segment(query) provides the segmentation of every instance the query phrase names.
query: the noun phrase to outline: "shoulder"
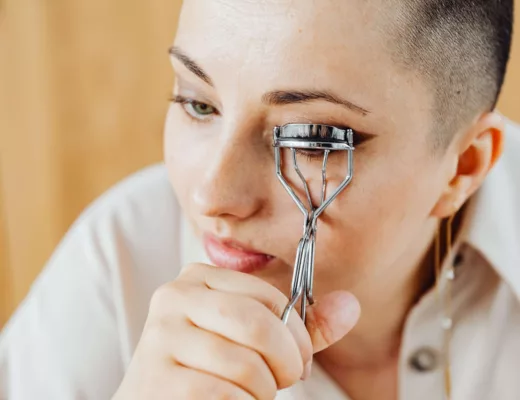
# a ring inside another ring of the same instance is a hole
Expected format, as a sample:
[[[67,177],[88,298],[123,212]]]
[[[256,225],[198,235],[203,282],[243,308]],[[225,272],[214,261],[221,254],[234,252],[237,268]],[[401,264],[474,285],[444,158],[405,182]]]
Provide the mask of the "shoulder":
[[[470,244],[481,252],[493,266],[499,274],[509,285],[518,300],[520,300],[520,151],[520,126],[508,121],[506,125],[505,145],[503,155],[486,179],[474,202],[473,220],[470,226],[469,238]]]
[[[500,188],[494,195],[499,196],[509,201],[511,207],[506,210],[511,212],[510,217],[517,216],[518,232],[520,239],[520,209],[518,206],[520,203],[520,125],[507,120],[506,127],[504,149],[503,154],[501,158],[494,169],[490,174],[490,180],[497,182],[497,189]]]
[[[34,284],[29,294],[6,326],[0,337],[0,398],[34,398],[41,397],[57,399],[84,398],[92,399],[109,398],[119,384],[139,338],[147,315],[149,301],[154,290],[162,284],[175,278],[180,268],[179,255],[179,233],[180,213],[163,165],[148,168],[124,180],[94,202],[73,225]],[[18,370],[25,370],[24,381],[18,379]],[[42,382],[38,377],[44,369],[46,373],[46,381]]]
[[[124,247],[133,257],[133,261],[138,262],[146,259],[148,263],[160,262],[163,258],[179,251],[179,229],[181,214],[176,198],[168,180],[165,167],[160,164],[149,167],[134,174],[120,182],[95,201],[90,207],[85,210],[72,227],[68,236],[97,241],[98,249],[111,252]],[[64,241],[65,245],[68,237]]]
[[[509,218],[511,224],[512,222],[516,228],[514,231],[515,235],[518,240],[518,247],[520,250],[520,150],[520,125],[519,125],[508,120],[506,127],[505,141],[503,155],[490,175],[489,180],[495,190],[493,194],[497,208],[496,212],[504,216],[500,220],[504,228],[510,225],[506,222]]]
[[[503,159],[510,167],[516,168],[516,172],[518,172],[520,167],[520,125],[511,121],[506,121],[505,139],[504,154]]]
[[[495,211],[503,213],[507,211],[511,213],[509,217],[520,216],[519,210],[517,206],[520,202],[520,126],[510,121],[506,121],[505,139],[503,153],[500,159],[490,173],[484,184],[484,189],[489,192],[489,197],[494,197],[494,206],[498,206],[501,201],[503,205]],[[520,229],[520,218],[518,222]]]
[[[75,223],[73,229],[100,224],[108,219],[116,221],[121,224],[132,226],[143,224],[159,224],[162,217],[177,219],[179,212],[176,200],[172,189],[169,183],[165,167],[161,163],[144,169],[126,178],[110,189],[85,210]]]
[[[166,168],[161,163],[142,170],[121,181],[94,202],[77,220],[56,251],[55,257],[60,257],[60,252],[68,253],[68,247],[88,258],[90,268],[98,270],[93,273],[104,274],[112,288],[119,288],[124,299],[136,303],[129,305],[141,310],[143,319],[146,313],[149,298],[158,286],[175,278],[181,267],[181,212],[172,188],[168,180]],[[124,291],[133,290],[132,300],[127,299]]]

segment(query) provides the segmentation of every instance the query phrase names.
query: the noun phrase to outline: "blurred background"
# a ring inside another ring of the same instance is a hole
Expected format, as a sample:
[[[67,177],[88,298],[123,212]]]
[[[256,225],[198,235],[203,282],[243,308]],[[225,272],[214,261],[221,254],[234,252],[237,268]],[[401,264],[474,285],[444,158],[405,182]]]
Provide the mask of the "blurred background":
[[[72,222],[87,205],[110,186],[127,175],[162,158],[162,128],[173,78],[167,51],[175,32],[181,0],[0,0],[0,328],[25,295],[33,281]],[[513,57],[499,108],[507,117],[520,121],[520,27],[515,34]],[[516,18],[520,24],[520,7],[516,7]]]

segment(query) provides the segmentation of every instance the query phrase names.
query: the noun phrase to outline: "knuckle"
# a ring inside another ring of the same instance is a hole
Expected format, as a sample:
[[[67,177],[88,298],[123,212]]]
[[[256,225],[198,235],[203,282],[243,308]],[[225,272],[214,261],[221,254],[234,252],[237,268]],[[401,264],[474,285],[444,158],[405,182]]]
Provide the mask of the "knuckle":
[[[211,375],[207,375],[191,369],[183,367],[174,369],[177,373],[168,381],[174,391],[172,399],[197,400],[203,399],[212,400],[246,400],[244,399],[253,400],[248,396],[236,386],[227,381],[223,380]]]
[[[276,377],[276,381],[279,388],[286,388],[292,386],[298,382],[302,376],[304,371],[303,364],[301,357],[290,357],[283,360],[283,364],[281,364],[277,370]]]
[[[242,362],[238,368],[238,370],[236,373],[235,379],[239,382],[245,387],[248,387],[257,380],[259,370],[261,366],[258,360],[251,357],[249,359]]]
[[[303,374],[304,368],[303,361],[300,354],[293,354],[292,355],[286,354],[285,357],[281,360],[282,362],[280,366],[277,371],[276,378],[278,384],[280,388],[284,388],[289,387],[293,385],[299,381]]]
[[[222,384],[217,379],[201,376],[198,374],[190,374],[177,378],[183,378],[175,380],[176,398],[180,398],[189,400],[208,399],[215,398],[211,396],[223,394]]]
[[[252,313],[244,315],[244,318],[246,333],[250,337],[252,342],[256,344],[261,348],[265,347],[271,343],[271,338],[273,330],[272,321],[262,316],[260,312],[254,312],[252,309]]]
[[[193,400],[198,400],[202,398],[208,399],[221,400],[241,399],[238,394],[236,388],[229,383],[219,380],[212,380],[212,382],[208,382],[206,383],[204,391],[207,394],[203,397],[200,396],[200,392],[196,397],[193,397]]]
[[[163,346],[168,336],[168,332],[172,332],[174,321],[165,315],[163,316],[149,316],[144,327],[140,342],[141,343],[145,344],[148,349],[153,348],[157,348],[161,349],[161,346]]]
[[[215,396],[215,400],[235,400],[239,399],[238,395],[227,390],[227,391],[221,393],[217,393]]]
[[[292,370],[288,375],[288,379],[291,383],[291,385],[299,381],[302,376],[304,372],[304,367],[303,363],[299,357],[296,362],[292,363],[291,364],[291,370]]]
[[[190,294],[192,288],[189,284],[179,281],[174,281],[161,285],[153,294],[150,303],[150,310],[154,311],[166,309],[171,310],[171,308],[177,304],[182,304]]]
[[[195,400],[201,398],[207,398],[207,394],[211,393],[211,388],[207,387],[207,386],[204,382],[200,382],[196,383],[191,381],[187,382],[184,382],[177,385],[175,394],[176,398],[180,398],[188,400]]]
[[[199,271],[202,269],[203,269],[204,265],[199,263],[189,263],[191,264],[187,264],[182,270],[182,274],[187,274]]]
[[[277,390],[276,384],[273,375],[266,362],[261,355],[253,351],[249,351],[249,355],[248,353],[241,363],[234,379],[235,382],[239,382],[241,387],[247,388],[258,387],[262,387],[262,396],[259,400],[267,399],[271,400],[275,398]]]
[[[277,388],[275,384],[274,384],[266,388],[265,395],[266,396],[262,396],[259,400],[272,400],[276,398],[277,394]]]
[[[270,354],[272,355],[277,353],[276,350],[281,348],[282,342],[288,345],[289,348],[295,346],[291,343],[285,343],[286,341],[291,339],[290,333],[286,334],[284,331],[285,328],[280,320],[262,306],[257,307],[252,307],[251,309],[244,313],[244,334],[249,336],[258,349],[262,349],[268,354],[262,354],[265,356]]]
[[[268,305],[268,309],[276,316],[281,318],[282,315],[285,308],[285,306],[283,306],[279,303],[278,302],[270,301]]]
[[[268,350],[279,340],[274,336],[279,332],[279,328],[275,325],[279,322],[264,306],[253,302],[249,304],[244,304],[240,311],[240,315],[236,318],[240,318],[244,330],[244,334],[251,338],[251,340],[259,348]]]
[[[204,352],[207,356],[209,356],[215,359],[225,359],[225,357],[229,355],[227,354],[226,354],[219,341],[212,338],[211,340],[206,340],[203,342],[198,344],[202,346],[203,346]]]
[[[277,377],[277,382],[280,388],[284,388],[291,387],[299,381],[303,374],[303,366],[297,365],[287,365],[285,369]]]
[[[174,281],[163,285],[154,292],[150,301],[148,316],[146,323],[148,330],[161,332],[170,329],[172,325],[179,321],[184,313],[185,305],[190,294],[190,290],[189,286]]]
[[[180,275],[181,276],[204,276],[212,267],[208,265],[200,263],[191,263],[184,266]]]
[[[158,289],[156,289],[151,298],[150,305],[150,310],[154,310],[162,308],[163,304],[167,304],[171,301],[174,291],[174,287],[172,282],[165,284],[161,285]]]

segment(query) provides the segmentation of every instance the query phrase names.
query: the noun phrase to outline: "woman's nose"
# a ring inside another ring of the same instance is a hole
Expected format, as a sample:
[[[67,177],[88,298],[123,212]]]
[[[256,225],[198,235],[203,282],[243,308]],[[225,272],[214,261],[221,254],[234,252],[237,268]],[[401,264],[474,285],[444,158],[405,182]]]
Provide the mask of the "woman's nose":
[[[264,205],[266,198],[268,165],[264,165],[268,160],[261,154],[267,151],[265,148],[248,143],[244,140],[226,143],[218,149],[212,149],[212,155],[207,167],[202,175],[203,177],[196,187],[193,193],[193,201],[200,214],[209,217],[234,217],[240,219],[245,219],[257,213]]]

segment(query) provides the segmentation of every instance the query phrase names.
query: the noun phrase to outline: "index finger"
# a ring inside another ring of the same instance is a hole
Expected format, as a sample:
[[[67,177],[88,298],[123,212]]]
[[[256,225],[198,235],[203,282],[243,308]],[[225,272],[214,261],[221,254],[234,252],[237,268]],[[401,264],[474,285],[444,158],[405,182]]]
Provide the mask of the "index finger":
[[[207,287],[224,292],[251,297],[265,306],[278,317],[281,318],[283,312],[289,300],[283,293],[273,286],[257,277],[243,273],[226,269],[203,264],[192,264],[184,269],[178,279],[180,279],[207,286]],[[306,365],[312,359],[313,349],[311,338],[303,322],[296,312],[292,312],[288,320],[287,325],[299,349],[302,356],[303,365]]]

